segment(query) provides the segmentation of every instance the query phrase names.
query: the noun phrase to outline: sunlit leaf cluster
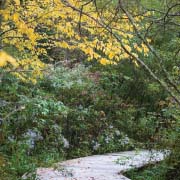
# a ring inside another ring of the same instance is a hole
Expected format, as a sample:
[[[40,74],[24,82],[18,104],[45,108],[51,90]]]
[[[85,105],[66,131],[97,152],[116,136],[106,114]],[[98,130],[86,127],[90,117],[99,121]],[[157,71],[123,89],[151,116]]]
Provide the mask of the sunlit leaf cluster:
[[[44,67],[40,57],[43,55],[48,56],[47,50],[54,47],[58,47],[71,50],[79,49],[86,55],[88,60],[95,60],[103,65],[112,64],[116,64],[123,59],[131,59],[129,52],[136,56],[141,55],[148,55],[148,49],[144,43],[138,40],[134,35],[134,30],[132,25],[124,14],[120,12],[116,13],[116,8],[106,9],[102,11],[98,11],[96,6],[93,2],[84,4],[84,1],[70,0],[67,2],[81,11],[77,11],[68,6],[63,0],[35,0],[33,1],[29,0],[25,1],[15,0],[7,0],[3,8],[1,8],[0,13],[2,15],[0,41],[5,46],[12,46],[16,48],[20,55],[17,59],[15,63],[10,60],[5,59],[2,54],[0,57],[0,67],[5,66],[9,62],[17,67],[18,63],[19,68],[27,70],[31,68],[33,77],[41,75],[40,71]],[[119,36],[125,47],[129,53],[124,51],[117,39],[112,36],[101,24],[107,25],[107,27],[112,29],[112,32]],[[139,30],[143,30],[145,25],[142,24],[143,16],[136,16],[135,21],[136,25]],[[18,73],[21,78],[25,80],[27,75]]]

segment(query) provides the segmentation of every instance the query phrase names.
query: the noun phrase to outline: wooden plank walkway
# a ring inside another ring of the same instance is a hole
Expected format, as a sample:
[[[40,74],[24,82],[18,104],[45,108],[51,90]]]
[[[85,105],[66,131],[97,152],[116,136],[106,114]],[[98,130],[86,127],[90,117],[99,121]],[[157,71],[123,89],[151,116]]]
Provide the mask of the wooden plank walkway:
[[[66,161],[58,163],[54,166],[57,168],[38,168],[37,171],[37,176],[39,180],[127,180],[129,179],[121,174],[121,173],[133,168],[137,167],[141,167],[150,163],[155,163],[155,162],[163,160],[166,155],[164,155],[166,154],[161,152],[153,151],[152,152],[143,150],[144,151],[128,151],[124,152],[107,154],[103,155],[97,155],[80,158]]]

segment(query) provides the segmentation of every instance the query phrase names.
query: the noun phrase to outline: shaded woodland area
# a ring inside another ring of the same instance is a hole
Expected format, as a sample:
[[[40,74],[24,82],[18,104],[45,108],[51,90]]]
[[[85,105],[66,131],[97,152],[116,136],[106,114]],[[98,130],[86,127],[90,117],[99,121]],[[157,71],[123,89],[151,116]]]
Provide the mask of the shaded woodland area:
[[[180,28],[180,4],[178,0],[88,0],[0,0],[0,180],[19,180],[24,173],[34,173],[37,167],[47,167],[58,161],[98,154],[143,149],[170,150],[170,155],[163,162],[136,170],[129,171],[126,175],[133,180],[180,180],[179,170],[180,166]],[[30,179],[37,179],[33,175]]]

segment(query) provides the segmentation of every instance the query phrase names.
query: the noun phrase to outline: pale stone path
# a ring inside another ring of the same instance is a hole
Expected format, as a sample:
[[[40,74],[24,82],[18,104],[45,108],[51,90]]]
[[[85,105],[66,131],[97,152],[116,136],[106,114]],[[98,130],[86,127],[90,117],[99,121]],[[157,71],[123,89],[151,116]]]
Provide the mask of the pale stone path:
[[[80,158],[66,161],[59,163],[58,163],[54,166],[57,168],[38,168],[37,171],[37,175],[39,180],[129,180],[128,178],[122,175],[122,172],[124,172],[132,168],[137,167],[141,167],[147,164],[154,163],[158,161],[160,161],[164,159],[165,155],[164,153],[155,151],[148,151],[142,150],[144,151],[131,151],[116,153],[101,155],[97,155]]]

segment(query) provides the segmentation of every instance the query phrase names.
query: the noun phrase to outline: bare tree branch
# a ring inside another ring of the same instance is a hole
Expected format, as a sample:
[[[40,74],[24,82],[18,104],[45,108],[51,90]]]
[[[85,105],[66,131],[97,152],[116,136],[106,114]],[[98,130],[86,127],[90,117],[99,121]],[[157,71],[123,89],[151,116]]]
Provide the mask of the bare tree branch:
[[[137,35],[143,42],[148,48],[152,53],[158,61],[156,62],[160,63],[160,65],[165,76],[167,80],[167,81],[177,92],[178,93],[180,94],[180,91],[177,86],[170,78],[170,76],[165,68],[163,64],[163,60],[149,44],[145,38],[141,35],[136,26],[133,18],[131,15],[124,7],[122,0],[119,0],[120,7],[122,10],[127,16],[131,24],[132,24],[135,31]]]
[[[149,75],[163,87],[169,94],[177,103],[180,107],[180,101],[176,95],[171,91],[166,83],[158,78],[154,72],[148,67],[148,65],[143,62],[140,58],[135,56],[135,55],[128,51],[128,50],[124,45],[121,39],[116,33],[112,32],[112,30],[107,24],[103,24],[105,23],[99,20],[101,19],[96,19],[89,14],[85,12],[83,12],[81,13],[97,23],[99,25],[103,28],[105,28],[107,32],[111,34],[120,44],[123,50],[134,59],[147,71]],[[68,0],[63,0],[64,4],[68,7],[72,8],[72,10],[79,12],[81,12],[81,10],[74,6],[70,4]],[[149,47],[153,53],[154,51],[149,45]],[[139,32],[138,31],[138,36],[139,34],[141,38],[141,36]],[[121,2],[121,0],[120,0],[120,4]],[[133,24],[133,21],[132,22]],[[156,56],[156,53],[155,54]]]

